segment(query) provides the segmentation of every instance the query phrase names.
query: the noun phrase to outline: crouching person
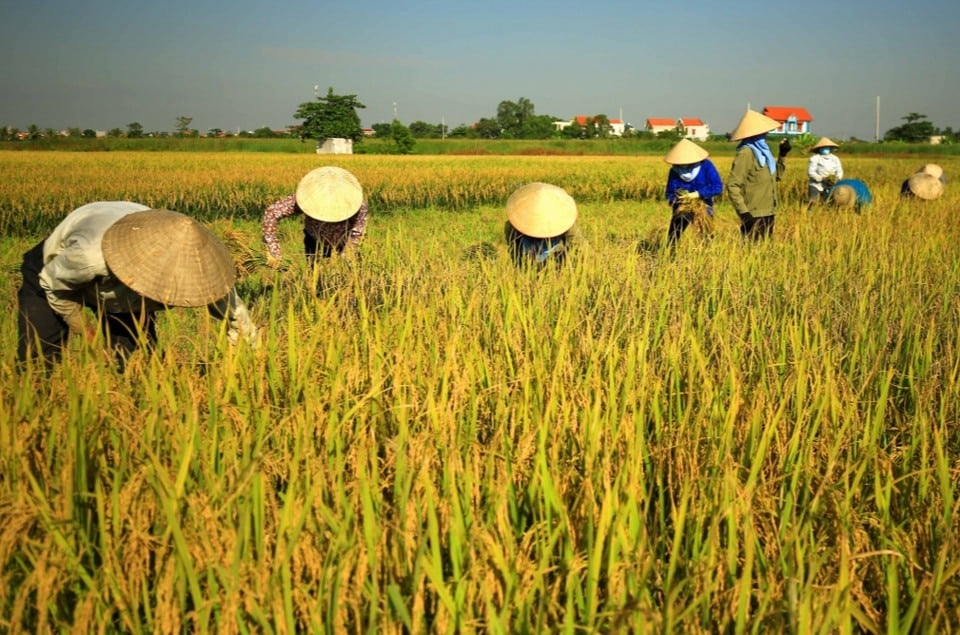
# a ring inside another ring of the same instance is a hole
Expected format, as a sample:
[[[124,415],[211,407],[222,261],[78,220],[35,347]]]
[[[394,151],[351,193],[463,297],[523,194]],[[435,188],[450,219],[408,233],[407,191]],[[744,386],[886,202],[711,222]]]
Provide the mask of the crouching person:
[[[852,208],[857,214],[861,214],[864,208],[870,205],[872,201],[872,195],[867,185],[861,179],[840,179],[828,193],[829,200],[835,207],[842,208]]]
[[[938,200],[942,195],[945,189],[946,179],[942,168],[936,164],[926,164],[917,172],[912,175],[902,183],[900,195],[902,199],[908,199],[926,201]]]
[[[54,230],[49,237],[24,254],[21,268],[23,279],[18,295],[18,361],[23,362],[40,355],[48,365],[58,361],[71,333],[81,334],[87,341],[95,341],[98,329],[84,318],[84,307],[92,309],[122,368],[127,356],[142,344],[152,350],[156,343],[155,313],[170,307],[207,307],[214,317],[228,320],[231,343],[243,339],[255,345],[257,330],[233,286],[236,274],[231,254],[212,232],[192,218],[176,212],[151,208],[132,202],[94,202],[72,211]]]
[[[576,224],[578,214],[575,200],[562,188],[546,183],[534,182],[518,188],[509,198],[506,205],[507,219],[505,226],[505,237],[511,257],[518,266],[543,266],[549,261],[559,264],[564,262],[568,254],[577,249],[588,249],[587,244]]]

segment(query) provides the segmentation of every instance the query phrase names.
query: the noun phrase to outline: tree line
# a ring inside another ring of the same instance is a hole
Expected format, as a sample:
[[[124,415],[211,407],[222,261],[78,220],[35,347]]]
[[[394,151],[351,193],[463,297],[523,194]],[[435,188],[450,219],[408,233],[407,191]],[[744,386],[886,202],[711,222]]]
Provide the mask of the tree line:
[[[398,121],[376,123],[371,126],[374,137],[394,140],[399,153],[411,152],[417,139],[462,138],[491,139],[604,139],[613,135],[613,127],[608,117],[603,113],[585,117],[582,123],[576,120],[562,127],[555,124],[569,120],[550,115],[537,115],[534,102],[521,96],[517,101],[506,100],[499,102],[494,116],[481,118],[471,125],[461,124],[451,128],[442,123],[430,123],[420,120],[405,125]],[[278,131],[266,126],[250,131],[232,132],[215,127],[203,134],[191,127],[192,117],[178,115],[173,133],[162,131],[146,132],[139,122],[127,123],[126,130],[114,128],[106,132],[106,136],[132,138],[155,137],[225,137],[234,136],[260,138],[292,137],[319,142],[328,138],[347,138],[359,144],[365,136],[357,110],[365,108],[356,95],[339,95],[329,86],[327,94],[299,105],[293,117],[303,122]],[[926,143],[938,135],[944,143],[960,142],[960,131],[954,132],[950,126],[939,130],[925,115],[912,112],[901,118],[905,122],[885,132],[883,140],[889,142]],[[25,131],[5,126],[0,129],[0,141],[29,140],[67,136],[75,138],[94,138],[98,133],[91,129],[70,128],[62,132],[32,125]],[[679,125],[674,129],[654,133],[627,126],[620,137],[646,139],[656,138],[680,139],[686,132]]]

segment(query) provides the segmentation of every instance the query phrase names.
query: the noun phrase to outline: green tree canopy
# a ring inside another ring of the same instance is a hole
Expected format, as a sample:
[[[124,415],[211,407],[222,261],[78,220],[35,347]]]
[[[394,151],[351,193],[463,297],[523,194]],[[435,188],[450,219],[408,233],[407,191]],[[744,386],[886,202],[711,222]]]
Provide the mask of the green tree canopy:
[[[471,129],[464,124],[460,124],[454,128],[447,131],[446,136],[453,138],[464,138],[469,137],[471,133]]]
[[[439,124],[432,124],[419,120],[411,123],[409,127],[411,134],[416,138],[438,138],[442,136],[441,125]]]
[[[192,117],[184,116],[178,116],[176,122],[176,131],[179,136],[187,136],[189,132],[190,128],[189,127],[193,119]]]
[[[529,120],[535,113],[535,107],[532,101],[522,96],[517,102],[505,100],[500,102],[497,109],[497,118],[503,138],[526,138],[526,126]]]
[[[559,136],[553,124],[558,118],[547,115],[537,115],[532,101],[522,96],[517,102],[503,101],[498,105],[496,120],[500,128],[501,136],[505,138],[526,139],[543,139]]]
[[[394,119],[391,125],[391,135],[395,143],[397,154],[407,154],[411,153],[415,144],[415,140],[409,129],[399,121]]]
[[[610,137],[613,131],[613,127],[608,118],[605,114],[598,114],[591,119],[595,129],[595,136],[602,138],[606,138]]]
[[[383,122],[375,123],[371,126],[377,138],[389,138],[391,135],[391,124]]]
[[[525,124],[524,133],[524,138],[533,139],[542,139],[557,138],[559,134],[554,124],[559,119],[550,115],[531,115]]]
[[[888,130],[884,135],[884,141],[923,142],[928,142],[931,137],[937,134],[937,128],[929,121],[927,121],[927,116],[922,114],[915,113],[911,113],[901,118],[906,123]]]
[[[500,125],[497,120],[488,118],[481,118],[475,125],[475,130],[478,137],[486,139],[492,139],[499,138],[501,134],[501,130]]]
[[[318,141],[330,138],[344,138],[359,142],[363,139],[363,133],[359,116],[355,110],[367,107],[358,101],[356,95],[337,95],[333,93],[333,88],[329,86],[327,95],[323,97],[318,96],[316,101],[301,103],[293,117],[304,120],[300,130],[300,139],[313,139]]]
[[[264,126],[254,130],[253,136],[259,138],[273,138],[277,136],[272,129],[268,126]]]
[[[586,138],[586,132],[585,127],[581,125],[578,121],[574,120],[571,124],[563,128],[560,135],[565,138],[578,139]]]

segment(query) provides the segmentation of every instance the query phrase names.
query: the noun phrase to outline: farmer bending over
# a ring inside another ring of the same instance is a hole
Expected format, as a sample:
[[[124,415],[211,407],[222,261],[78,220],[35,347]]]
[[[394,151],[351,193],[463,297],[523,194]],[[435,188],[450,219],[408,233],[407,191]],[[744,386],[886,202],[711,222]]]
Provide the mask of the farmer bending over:
[[[723,184],[714,164],[708,158],[708,152],[690,140],[682,139],[664,156],[664,161],[672,166],[668,174],[665,193],[672,210],[672,216],[668,232],[668,244],[674,248],[685,230],[692,224],[697,223],[708,236],[711,232],[711,222],[714,211],[714,198],[722,194]]]
[[[175,212],[151,208],[132,202],[94,202],[78,208],[66,216],[49,237],[24,254],[21,268],[23,281],[18,294],[18,360],[23,362],[40,354],[49,366],[58,360],[71,332],[81,334],[90,343],[96,339],[98,322],[122,366],[128,354],[144,343],[151,350],[156,343],[155,312],[171,307],[207,307],[213,316],[230,321],[228,333],[232,344],[241,338],[255,344],[257,330],[233,287],[236,272],[231,254],[215,235],[191,217]],[[93,310],[97,320],[91,324],[85,316],[84,306]]]
[[[586,249],[587,245],[576,224],[578,212],[574,199],[562,188],[547,183],[535,182],[520,187],[510,196],[506,204],[507,218],[504,229],[509,252],[517,266],[543,266],[549,261],[559,264],[564,262],[568,253],[575,248]]]

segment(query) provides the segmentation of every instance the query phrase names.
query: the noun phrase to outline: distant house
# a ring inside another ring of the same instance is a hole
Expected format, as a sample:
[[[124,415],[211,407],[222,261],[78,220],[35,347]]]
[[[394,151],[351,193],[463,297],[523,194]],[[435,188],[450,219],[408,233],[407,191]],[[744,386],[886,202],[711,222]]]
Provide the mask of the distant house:
[[[680,118],[679,122],[683,127],[685,131],[685,137],[692,140],[705,141],[709,138],[710,131],[707,123],[698,118]]]
[[[681,117],[676,119],[666,118],[648,118],[646,122],[646,130],[654,134],[657,134],[664,131],[671,131],[679,128],[684,130],[684,137],[691,140],[706,141],[710,135],[709,125],[698,118],[693,118]]]
[[[317,140],[316,154],[353,154],[353,140],[346,138],[328,138],[326,139]]]
[[[775,120],[780,124],[779,128],[773,132],[773,134],[794,135],[801,135],[811,133],[810,123],[814,120],[805,108],[789,106],[764,106],[762,114]]]
[[[656,135],[661,132],[672,130],[675,130],[677,126],[677,120],[670,118],[647,118],[646,123],[645,130]]]
[[[555,121],[554,125],[557,131],[561,131],[573,124],[575,121],[580,127],[585,127],[595,117],[582,115],[578,115],[568,121]],[[625,130],[625,124],[622,119],[608,119],[611,129],[610,134],[613,136],[622,136]]]

